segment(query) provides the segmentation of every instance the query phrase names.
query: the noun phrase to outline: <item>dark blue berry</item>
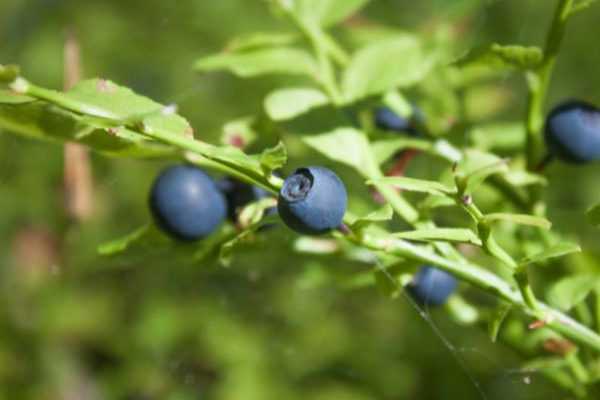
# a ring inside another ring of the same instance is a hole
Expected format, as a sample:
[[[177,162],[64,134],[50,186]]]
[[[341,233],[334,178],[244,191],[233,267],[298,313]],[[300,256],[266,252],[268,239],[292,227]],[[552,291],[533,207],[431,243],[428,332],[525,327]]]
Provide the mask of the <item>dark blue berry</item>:
[[[347,206],[347,194],[344,184],[333,171],[322,167],[307,167],[298,169],[291,175],[287,177],[279,194],[278,201],[278,210],[281,218],[291,229],[304,234],[322,234],[337,228],[341,225]]]
[[[374,121],[377,128],[381,130],[404,133],[413,136],[419,135],[419,133],[415,126],[414,122],[422,119],[422,116],[420,112],[417,108],[413,108],[413,116],[409,118],[402,117],[389,108],[387,107],[380,107],[375,110],[374,117]]]
[[[600,110],[594,106],[588,103],[580,101],[568,101],[554,108],[548,116],[546,120],[545,131],[545,137],[548,148],[551,154],[567,162],[574,163],[583,163],[600,160]]]
[[[239,211],[245,206],[253,202],[266,198],[271,197],[271,194],[262,188],[245,183],[232,178],[226,178],[216,183],[225,196],[227,201],[227,213],[228,217],[232,222],[236,222]],[[276,210],[274,208],[266,211],[267,214],[270,214]]]
[[[457,286],[457,280],[450,274],[437,268],[429,266],[423,266],[414,277],[413,281],[406,288],[415,301],[423,306],[439,306],[445,303],[450,295],[453,293]]]
[[[177,239],[188,241],[196,240],[207,236],[216,230],[225,218],[226,212],[226,200],[212,179],[199,168],[189,165],[177,165],[165,169],[156,179],[152,187],[149,201],[152,214],[156,223],[164,232]]]

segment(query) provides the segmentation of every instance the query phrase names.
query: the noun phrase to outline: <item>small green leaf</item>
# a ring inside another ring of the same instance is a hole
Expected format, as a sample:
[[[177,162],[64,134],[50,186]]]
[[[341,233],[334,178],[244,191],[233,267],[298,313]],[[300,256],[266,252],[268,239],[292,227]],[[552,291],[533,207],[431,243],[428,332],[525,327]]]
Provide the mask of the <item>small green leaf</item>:
[[[150,229],[150,225],[145,225],[128,234],[123,237],[104,243],[99,246],[97,250],[100,255],[107,256],[116,254],[124,251],[133,243],[139,240],[143,237],[148,233]]]
[[[488,334],[492,342],[495,343],[497,339],[499,331],[501,326],[511,309],[511,305],[507,303],[501,303],[494,311],[489,321],[488,326]]]
[[[229,267],[233,260],[233,252],[234,248],[238,246],[250,238],[254,231],[249,229],[241,232],[231,239],[225,242],[220,246],[219,251],[218,260],[221,265],[225,267]]]
[[[334,239],[325,238],[321,238],[306,236],[301,236],[295,241],[293,246],[295,251],[300,253],[319,254],[321,255],[326,254],[332,254],[338,252],[340,248],[339,242]]]
[[[35,101],[35,99],[28,96],[26,96],[13,92],[9,90],[0,89],[0,103],[5,104],[19,104],[31,102]]]
[[[521,187],[534,185],[538,185],[543,186],[547,185],[547,180],[544,176],[527,171],[523,170],[511,170],[504,174],[503,173],[503,177],[507,182],[516,187]]]
[[[9,132],[37,139],[63,142],[68,141],[77,141],[107,155],[134,157],[169,156],[175,152],[172,148],[150,140],[139,134],[122,127],[110,127],[100,121],[84,117],[66,110],[55,107],[43,102],[37,101],[9,105],[0,103],[0,127]]]
[[[268,198],[265,198],[258,201],[252,203],[244,207],[239,214],[238,219],[238,223],[241,228],[244,229],[248,228],[257,224],[262,220],[267,210],[277,207],[277,200],[272,197]]]
[[[580,1],[573,5],[571,9],[569,14],[572,15],[584,10],[588,8],[595,3],[596,3],[597,0],[580,0]]]
[[[564,311],[567,311],[584,300],[588,295],[600,282],[600,276],[589,274],[583,274],[581,275],[569,276],[562,279],[550,287],[547,293],[547,298],[550,304]]]
[[[286,164],[287,160],[287,150],[283,142],[279,142],[275,147],[266,149],[261,153],[259,161],[262,169],[266,176],[268,176],[274,171],[281,168]]]
[[[472,192],[478,187],[489,177],[496,174],[502,174],[508,172],[507,160],[500,160],[476,170],[464,177],[465,187],[465,192]]]
[[[465,301],[461,296],[457,295],[451,295],[446,304],[446,308],[455,321],[460,324],[467,325],[472,325],[478,321],[479,317],[479,313],[477,308]]]
[[[423,79],[429,72],[434,64],[432,58],[425,56],[420,43],[416,37],[408,35],[403,35],[395,38],[374,43],[361,49],[355,53],[342,77],[342,90],[345,101],[349,103],[368,96],[384,93],[394,88],[411,86]]]
[[[429,195],[420,203],[419,208],[423,210],[430,210],[443,207],[451,207],[457,205],[454,199],[448,197],[444,197],[433,195]]]
[[[502,221],[506,221],[521,225],[534,226],[542,228],[547,230],[551,228],[552,225],[551,222],[544,218],[530,215],[519,214],[499,213],[486,214],[485,217],[486,221],[491,222]]]
[[[449,196],[455,193],[453,189],[446,186],[441,183],[434,181],[423,180],[405,177],[386,177],[374,180],[369,180],[366,184],[374,184],[374,183],[390,185],[401,189],[409,191],[427,193],[440,196]]]
[[[238,52],[250,50],[258,48],[283,46],[291,44],[298,39],[298,35],[282,32],[255,32],[235,38],[228,43],[226,47],[226,52]]]
[[[255,117],[244,117],[226,123],[223,127],[223,133],[221,137],[221,141],[223,145],[232,146],[243,148],[247,147],[255,141],[258,135],[253,126],[255,122]]]
[[[463,159],[463,155],[461,151],[449,142],[443,139],[437,139],[434,143],[431,153],[440,157],[450,162],[454,163],[458,163]]]
[[[391,90],[384,95],[383,100],[384,104],[390,108],[397,114],[405,118],[410,118],[413,113],[413,105],[403,96],[399,92],[395,90]]]
[[[504,122],[502,123],[494,123],[477,125],[469,134],[470,138],[476,147],[483,150],[498,150],[509,151],[523,148],[526,135],[525,128],[522,122]]]
[[[466,149],[462,158],[456,166],[455,170],[456,174],[466,176],[475,174],[479,171],[495,165],[505,163],[505,160],[494,154],[474,149]]]
[[[596,227],[600,227],[600,203],[599,203],[587,210],[586,215],[588,222],[592,225]]]
[[[322,92],[316,89],[310,88],[289,88],[287,89],[281,89],[270,93],[265,100],[265,108],[269,116],[275,121],[292,119],[307,112],[312,109],[328,104],[330,99]]]
[[[243,52],[221,53],[216,55],[205,57],[197,61],[194,67],[197,71],[206,72],[221,70],[226,70],[240,77],[251,77],[270,74],[302,75],[313,76],[316,74],[317,68],[314,60],[308,52],[300,49],[289,47],[276,47],[274,48],[261,48]]]
[[[580,246],[574,243],[568,243],[564,242],[558,244],[543,251],[534,255],[526,257],[518,263],[523,266],[531,264],[541,264],[551,259],[561,257],[573,253],[580,252],[581,250]]]
[[[344,20],[362,8],[370,0],[294,0],[294,9],[296,14],[305,21],[318,23],[324,27],[333,25]]]
[[[481,246],[482,242],[472,230],[464,228],[425,228],[412,231],[394,233],[393,236],[397,238],[416,241],[442,241],[464,243],[472,244],[477,246]]]
[[[502,45],[495,43],[490,45],[477,48],[470,51],[467,55],[455,62],[458,67],[470,66],[475,64],[498,69],[510,69],[515,68],[523,70],[528,70],[537,68],[543,59],[543,51],[538,47],[528,47],[516,45]]]
[[[330,159],[350,166],[356,169],[362,176],[367,176],[378,171],[378,167],[370,151],[369,142],[364,133],[354,128],[339,128],[331,132],[313,136],[306,136],[302,138],[303,142]]]
[[[431,142],[421,139],[413,139],[406,137],[399,137],[401,138],[385,139],[375,141],[371,143],[371,151],[378,164],[384,163],[399,151],[406,149],[417,149],[423,151],[432,152],[433,146]]]
[[[365,216],[358,219],[352,223],[351,228],[354,231],[358,231],[371,224],[375,222],[381,222],[390,220],[393,216],[393,211],[392,207],[388,204],[379,209]]]

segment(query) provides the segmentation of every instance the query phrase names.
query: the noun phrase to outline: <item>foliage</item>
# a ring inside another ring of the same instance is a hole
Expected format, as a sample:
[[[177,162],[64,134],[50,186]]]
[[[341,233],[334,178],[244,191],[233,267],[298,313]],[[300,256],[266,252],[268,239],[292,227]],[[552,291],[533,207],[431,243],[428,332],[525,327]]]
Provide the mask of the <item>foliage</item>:
[[[69,242],[81,226],[63,234],[68,253],[56,259],[59,276],[17,281],[19,294],[6,309],[6,343],[0,351],[10,369],[0,372],[6,388],[34,398],[49,391],[57,399],[89,381],[108,397],[195,398],[198,391],[212,398],[436,398],[435,391],[411,370],[424,356],[433,367],[436,359],[423,344],[411,359],[392,352],[403,338],[396,299],[419,266],[428,263],[453,274],[464,284],[443,311],[458,323],[460,335],[478,335],[476,325],[486,325],[492,344],[481,344],[492,353],[501,345],[520,353],[523,371],[535,371],[566,392],[582,398],[597,392],[600,312],[597,253],[565,229],[551,229],[555,202],[546,201],[545,193],[569,192],[567,185],[536,169],[546,152],[542,139],[544,111],[553,70],[570,20],[593,12],[592,1],[558,0],[543,48],[525,44],[481,44],[466,52],[458,34],[442,23],[431,33],[416,34],[391,28],[373,18],[363,27],[362,16],[374,16],[390,7],[361,0],[270,0],[272,30],[239,34],[223,51],[187,60],[203,81],[220,79],[223,91],[234,79],[217,71],[247,79],[240,88],[261,88],[238,116],[212,110],[236,100],[217,93],[197,114],[215,119],[222,129],[221,145],[183,117],[187,107],[167,101],[162,104],[111,80],[87,79],[65,92],[45,88],[43,76],[6,64],[0,67],[0,128],[5,132],[50,142],[78,142],[99,153],[117,158],[98,163],[131,167],[122,159],[185,160],[213,172],[259,186],[276,196],[286,172],[303,165],[326,164],[340,174],[349,185],[350,207],[341,230],[319,238],[300,237],[273,225],[279,218],[265,211],[275,205],[270,197],[242,209],[239,226],[227,225],[210,238],[190,245],[168,240],[135,211],[142,227],[136,229],[127,206],[120,211],[132,233],[99,245],[97,258],[91,258],[91,246],[77,252]],[[417,127],[424,137],[408,138],[378,131],[372,124],[372,111],[383,104],[403,115],[413,102],[425,111]],[[524,112],[512,109],[509,120],[502,119],[502,83],[514,77],[524,78],[528,97]],[[420,153],[406,176],[386,176],[401,150],[418,149]],[[136,181],[127,194],[140,209],[147,192]],[[346,383],[337,368],[355,371],[365,381]],[[468,383],[455,391],[463,398],[478,395]],[[354,310],[360,313],[365,332],[353,332]],[[589,222],[598,227],[598,205],[586,211]],[[34,363],[24,362],[13,350],[23,347]],[[32,303],[36,305],[31,322],[21,320]],[[368,192],[377,193],[386,204],[375,204]],[[461,1],[464,15],[472,12],[468,1]],[[452,356],[439,376],[454,368]],[[36,381],[26,390],[17,389],[28,379]],[[484,103],[487,97],[494,98],[491,112]],[[474,108],[468,98],[474,95],[481,104]],[[449,348],[462,366],[462,355]],[[93,232],[88,243],[101,241]],[[118,215],[103,215],[104,220],[118,219]],[[394,382],[406,372],[407,382]],[[376,299],[373,288],[386,295]],[[576,214],[585,219],[585,206]],[[476,92],[488,88],[493,96]]]

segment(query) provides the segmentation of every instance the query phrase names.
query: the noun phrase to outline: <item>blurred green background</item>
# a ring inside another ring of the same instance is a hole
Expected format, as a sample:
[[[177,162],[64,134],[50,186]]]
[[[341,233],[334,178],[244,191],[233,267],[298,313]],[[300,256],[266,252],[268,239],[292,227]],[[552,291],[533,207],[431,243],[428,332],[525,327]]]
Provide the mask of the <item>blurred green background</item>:
[[[538,374],[519,371],[522,355],[502,342],[491,345],[484,328],[459,326],[443,309],[429,312],[430,324],[402,296],[391,301],[374,288],[344,289],[322,278],[323,269],[344,276],[368,267],[337,259],[291,254],[290,244],[296,235],[279,226],[238,255],[229,270],[210,263],[190,266],[169,255],[149,251],[131,259],[108,259],[97,256],[96,245],[131,231],[150,220],[146,205],[147,190],[162,162],[109,159],[92,154],[94,214],[82,224],[71,223],[64,212],[63,148],[0,134],[0,397],[8,399],[316,399],[323,400],[402,399],[481,399],[528,399],[568,398]],[[260,111],[263,97],[281,81],[279,77],[243,81],[226,74],[196,75],[190,68],[198,57],[218,51],[236,34],[283,28],[282,22],[272,16],[264,2],[257,0],[204,0],[188,1],[128,0],[1,0],[0,5],[0,62],[20,64],[27,78],[43,86],[63,88],[63,46],[68,28],[75,32],[81,46],[83,76],[108,78],[164,103],[176,103],[202,140],[218,142],[223,122]],[[460,33],[458,49],[488,42],[542,44],[555,1],[523,0],[375,0],[360,14],[363,19],[426,34],[445,24]],[[600,199],[599,167],[550,166],[549,213],[557,229],[580,240],[585,250],[586,268],[600,268],[597,231],[586,225],[583,210]],[[571,22],[550,93],[550,105],[569,96],[600,102],[599,52],[597,42],[600,7],[594,7]],[[522,79],[508,78],[478,89],[502,96],[502,106],[493,113],[494,120],[516,120],[524,114],[525,92]],[[320,159],[305,148],[292,150],[290,166]],[[360,178],[347,169],[339,171],[351,188],[361,187]],[[416,162],[412,169],[428,168],[427,161]],[[577,258],[568,268],[578,268],[583,261]]]

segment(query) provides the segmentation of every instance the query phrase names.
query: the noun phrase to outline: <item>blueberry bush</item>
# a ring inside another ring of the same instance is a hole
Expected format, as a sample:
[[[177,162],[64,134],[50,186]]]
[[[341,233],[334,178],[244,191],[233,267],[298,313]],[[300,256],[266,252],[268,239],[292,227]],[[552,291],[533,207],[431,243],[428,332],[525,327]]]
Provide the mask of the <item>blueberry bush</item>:
[[[106,78],[84,79],[64,92],[36,82],[48,80],[27,58],[5,59],[0,66],[0,130],[42,142],[21,141],[41,163],[54,144],[78,143],[94,150],[93,165],[107,176],[118,176],[119,183],[106,182],[97,200],[101,204],[121,204],[98,212],[97,221],[79,225],[56,220],[60,249],[49,274],[6,272],[0,355],[0,392],[11,398],[334,399],[469,398],[529,398],[529,393],[560,393],[561,398],[595,398],[600,378],[600,264],[595,227],[600,225],[600,193],[590,188],[584,204],[576,194],[597,182],[589,170],[600,153],[600,113],[580,87],[552,104],[549,94],[568,28],[596,10],[593,0],[560,0],[537,6],[546,10],[533,26],[544,43],[465,42],[464,21],[482,7],[472,0],[434,6],[448,11],[447,20],[433,20],[413,32],[384,23],[394,3],[359,0],[270,0],[250,5],[232,1],[195,8],[219,16],[226,34],[240,30],[240,36],[217,38],[224,50],[185,58],[189,75],[198,74],[198,90],[207,93],[193,111],[220,126],[220,138],[204,132],[184,118],[190,102],[176,98],[160,103],[147,96],[165,97],[153,82],[171,71],[169,56],[128,86]],[[36,198],[6,206],[17,209],[48,200],[48,192],[19,190],[20,195]],[[556,193],[573,212],[556,230],[551,222],[559,211]],[[260,23],[228,28],[227,21],[245,13]],[[107,11],[91,6],[81,12],[93,27],[93,17]],[[170,46],[194,45],[163,32]],[[231,115],[228,104],[244,104],[244,114]],[[177,20],[186,20],[186,5]],[[98,243],[97,252],[83,243]]]

